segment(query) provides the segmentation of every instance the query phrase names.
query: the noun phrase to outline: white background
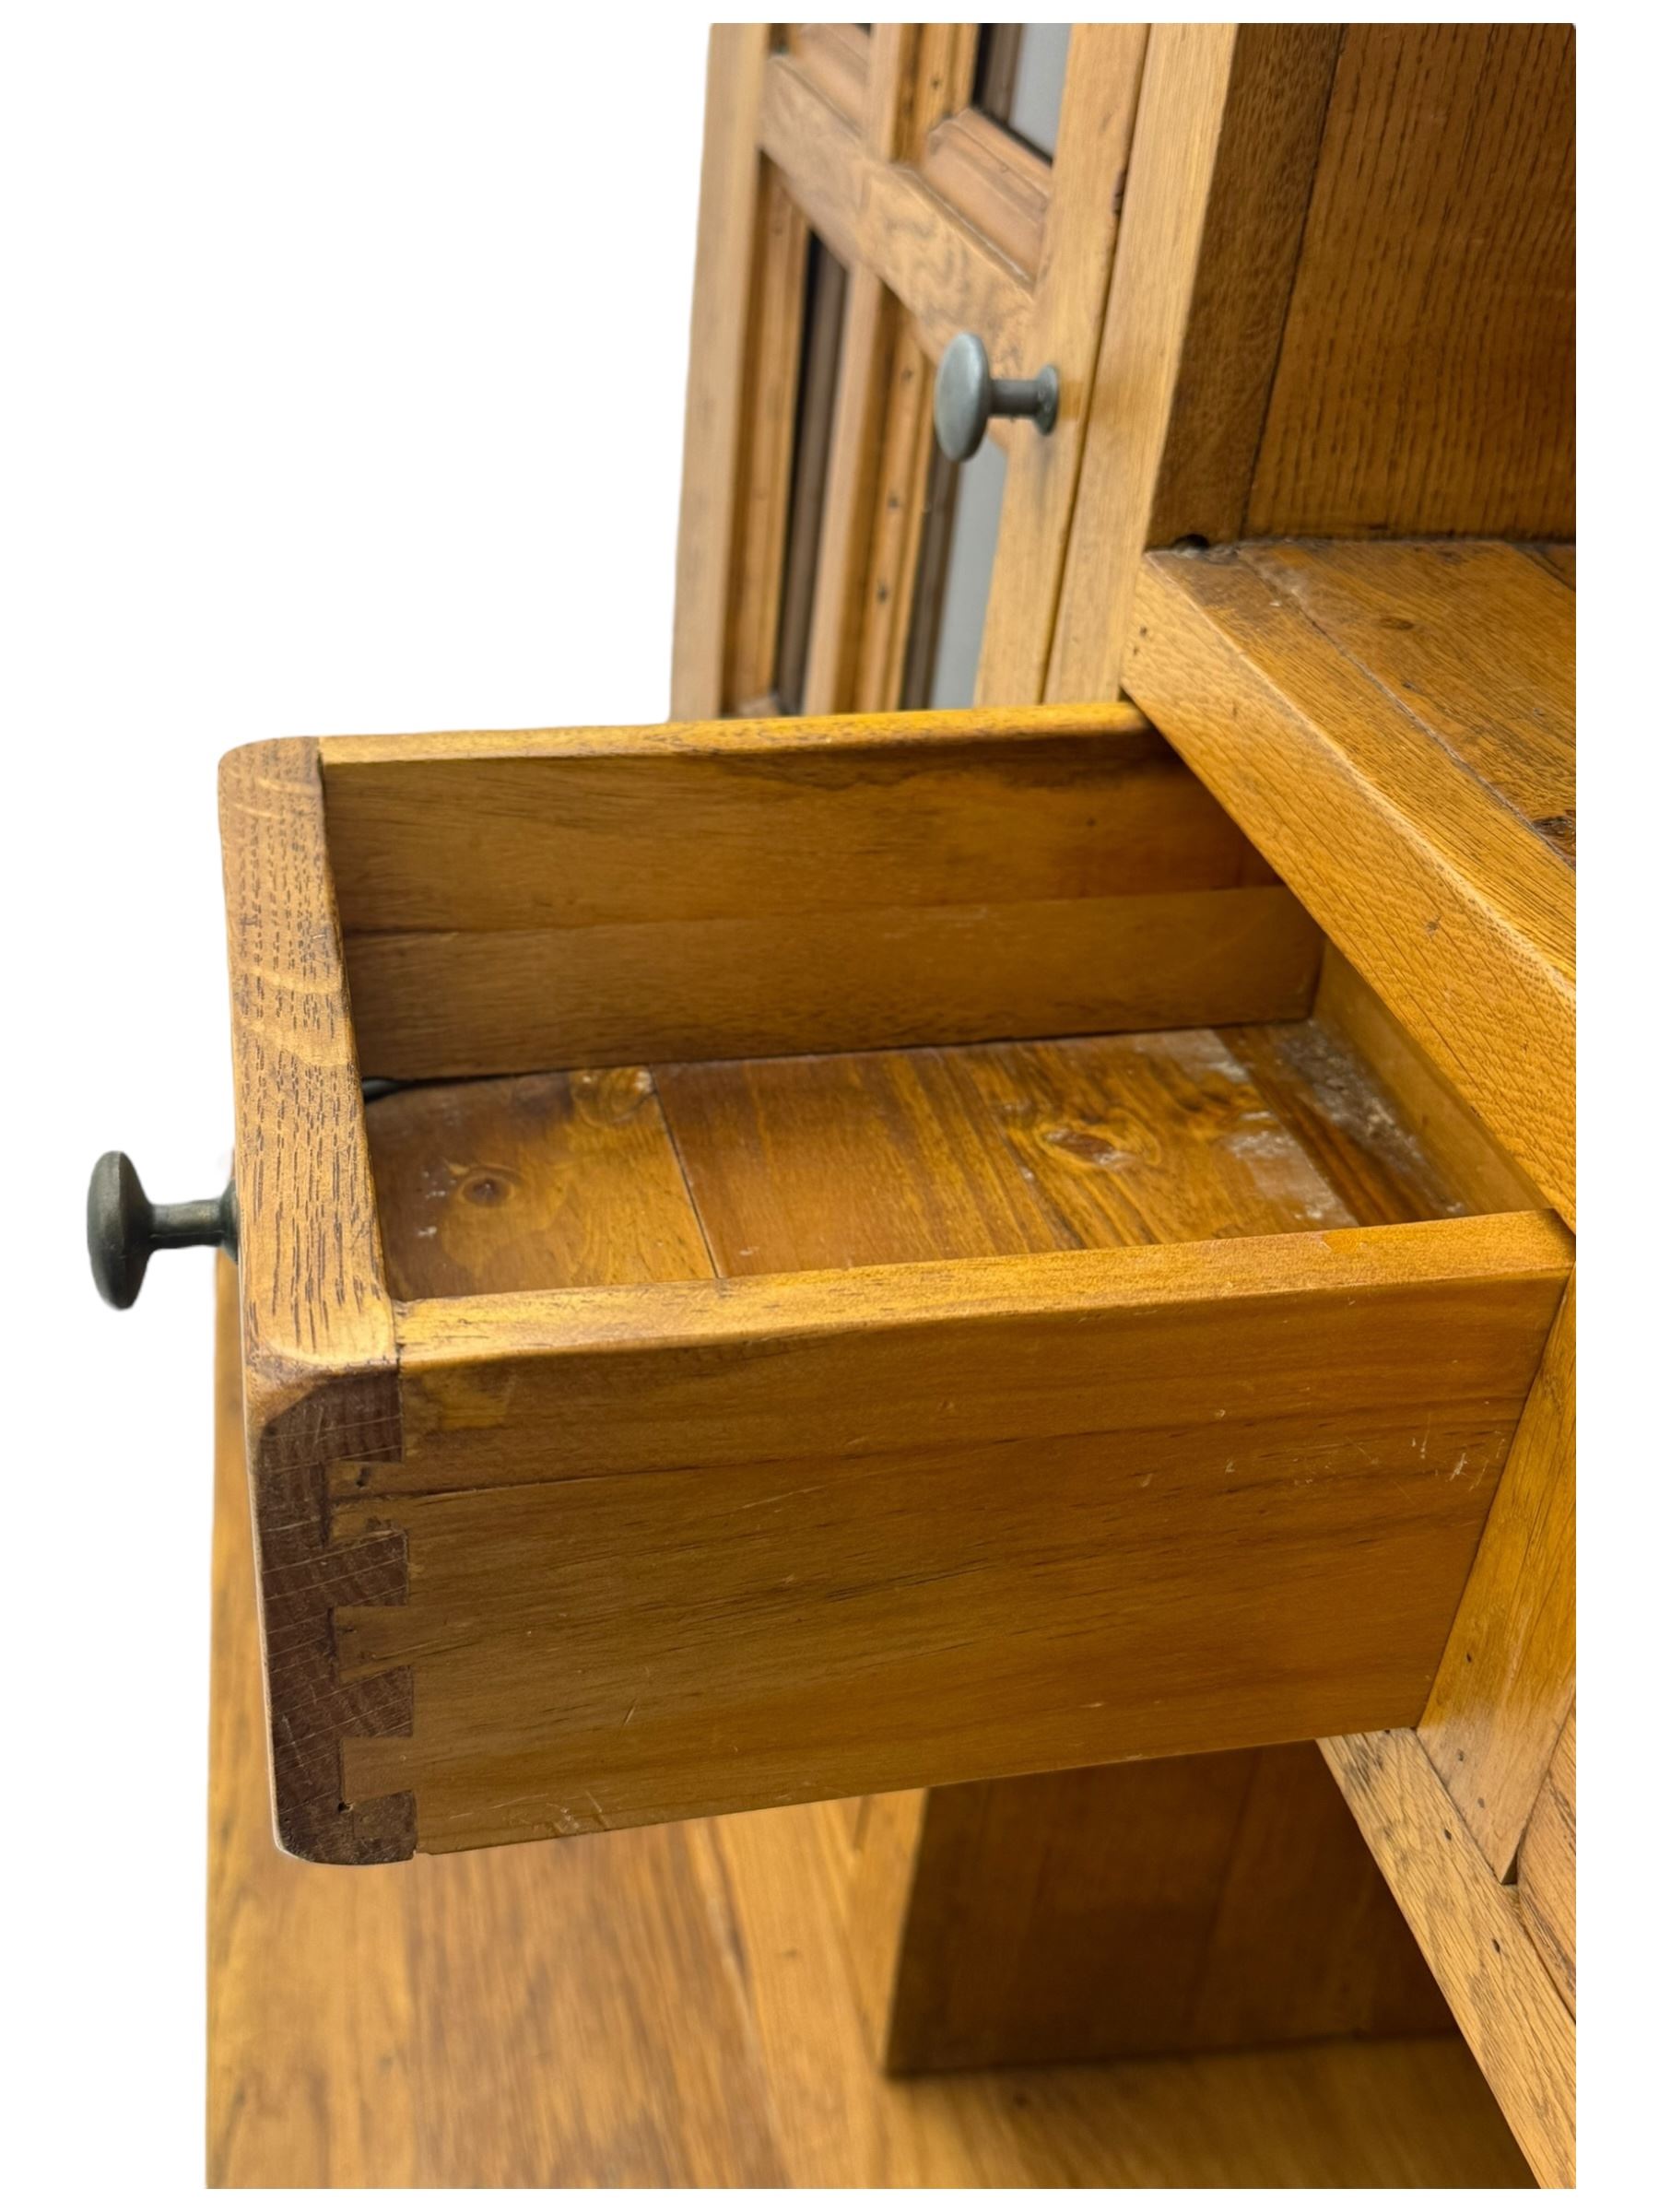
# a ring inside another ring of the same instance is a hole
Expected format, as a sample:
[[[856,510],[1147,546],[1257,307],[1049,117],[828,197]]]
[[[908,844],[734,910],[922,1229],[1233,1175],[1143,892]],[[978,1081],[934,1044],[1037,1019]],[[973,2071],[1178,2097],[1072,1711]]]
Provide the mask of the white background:
[[[230,1112],[214,762],[231,745],[273,735],[658,718],[665,709],[705,26],[662,11],[412,0],[0,5],[1,712],[6,1147],[0,1547],[9,2118],[0,2184],[27,2203],[73,2189],[171,2201],[201,2178],[210,1382],[210,1260],[164,1260],[127,1316],[96,1303],[81,1248],[85,1175],[99,1150],[127,1147],[159,1197],[211,1193],[227,1170]],[[1581,526],[1585,1087],[1581,1756],[1584,2175],[1626,2202],[1650,2105],[1654,1573],[1653,1021],[1653,545],[1651,77],[1634,10],[1581,15],[1583,497]]]
[[[6,2006],[41,2077],[18,2100],[45,2125],[56,2172],[193,2187],[201,2176],[212,1256],[160,1260],[128,1314],[97,1302],[84,1259],[84,1179],[100,1150],[125,1147],[156,1197],[212,1194],[226,1179],[231,1117],[215,762],[231,746],[269,735],[661,719],[665,714],[706,33],[703,22],[541,6],[40,6],[10,15],[1,65],[6,449],[3,833],[6,886],[7,1295],[18,1312],[4,1378],[5,1586],[32,1609],[7,1675],[7,1828],[18,1853],[6,1914],[31,1993]]]

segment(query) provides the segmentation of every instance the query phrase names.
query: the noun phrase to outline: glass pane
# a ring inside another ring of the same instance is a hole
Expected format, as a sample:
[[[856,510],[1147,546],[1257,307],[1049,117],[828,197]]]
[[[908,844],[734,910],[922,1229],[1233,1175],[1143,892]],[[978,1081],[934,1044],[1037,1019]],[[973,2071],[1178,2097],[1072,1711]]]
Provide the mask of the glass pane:
[[[809,244],[791,482],[789,519],[780,608],[775,688],[780,712],[792,715],[801,712],[817,577],[818,559],[838,379],[846,288],[846,270],[815,235]]]
[[[1006,456],[1000,447],[988,439],[971,461],[958,467],[935,452],[919,558],[901,703],[908,707],[964,707],[973,704],[978,663],[988,606],[1006,471]]]
[[[981,111],[1021,138],[1034,149],[1052,159],[1055,148],[1069,39],[1068,24],[998,24],[981,26],[973,102]]]

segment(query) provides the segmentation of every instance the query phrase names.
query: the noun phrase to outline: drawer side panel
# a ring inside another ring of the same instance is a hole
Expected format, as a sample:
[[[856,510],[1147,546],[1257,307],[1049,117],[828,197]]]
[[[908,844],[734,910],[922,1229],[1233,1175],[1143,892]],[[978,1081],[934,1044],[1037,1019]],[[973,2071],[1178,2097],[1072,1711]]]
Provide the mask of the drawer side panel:
[[[443,1850],[860,1793],[1414,1724],[1420,1712],[1565,1277],[1564,1242],[1547,1222],[1526,1217],[1205,1245],[861,1271],[856,1278],[755,1278],[406,1309],[404,1458],[334,1470],[335,1541],[396,1528],[407,1541],[408,1604],[337,1607],[333,1621],[343,1681],[410,1672],[412,1732],[345,1745],[346,1797],[413,1794],[419,1848]],[[587,1307],[586,1342],[553,1348],[557,1321]],[[508,1308],[537,1346],[507,1350]],[[654,1301],[656,1340],[629,1339]]]

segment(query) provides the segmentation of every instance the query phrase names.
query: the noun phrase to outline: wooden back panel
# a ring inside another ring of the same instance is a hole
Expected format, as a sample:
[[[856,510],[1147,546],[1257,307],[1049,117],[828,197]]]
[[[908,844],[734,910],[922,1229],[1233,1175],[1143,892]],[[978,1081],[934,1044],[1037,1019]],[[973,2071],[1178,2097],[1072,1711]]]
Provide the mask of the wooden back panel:
[[[1307,1011],[1317,966],[1319,937],[1216,802],[1133,710],[1112,707],[331,742],[323,748],[330,840],[362,1065],[372,1076],[429,1077],[1289,1018]]]

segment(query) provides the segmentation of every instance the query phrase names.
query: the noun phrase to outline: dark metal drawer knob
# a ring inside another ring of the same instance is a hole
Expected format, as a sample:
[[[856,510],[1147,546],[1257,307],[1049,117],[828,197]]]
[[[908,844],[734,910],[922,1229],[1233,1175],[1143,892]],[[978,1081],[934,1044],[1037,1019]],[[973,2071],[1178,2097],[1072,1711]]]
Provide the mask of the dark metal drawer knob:
[[[965,462],[978,451],[992,417],[1030,418],[1043,436],[1052,431],[1057,419],[1060,388],[1057,368],[1048,364],[1030,379],[993,378],[985,347],[976,335],[963,332],[952,340],[941,359],[935,386],[935,428],[940,449],[952,462]]]
[[[88,1194],[88,1246],[95,1284],[106,1302],[121,1310],[131,1306],[138,1295],[150,1256],[159,1250],[195,1246],[221,1246],[234,1257],[238,1250],[239,1212],[233,1182],[218,1198],[158,1206],[148,1198],[132,1161],[123,1152],[112,1151],[100,1158],[92,1172]]]

